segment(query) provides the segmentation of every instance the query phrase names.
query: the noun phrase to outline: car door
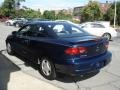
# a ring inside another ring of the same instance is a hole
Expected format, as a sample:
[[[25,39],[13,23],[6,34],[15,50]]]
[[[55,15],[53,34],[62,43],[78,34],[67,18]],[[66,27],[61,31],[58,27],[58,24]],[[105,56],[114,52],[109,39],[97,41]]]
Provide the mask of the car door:
[[[105,28],[102,24],[94,23],[90,23],[86,24],[83,26],[82,27],[84,30],[93,35],[100,36],[102,36],[105,30]]]
[[[27,25],[25,26],[18,31],[14,39],[15,39],[14,42],[15,40],[16,47],[15,48],[18,53],[24,56],[27,54],[25,46],[26,47],[29,43],[29,39],[27,38],[27,34],[31,29],[31,25]]]
[[[85,30],[87,32],[91,34],[94,34],[91,27],[89,23],[85,24],[80,27]]]
[[[32,61],[36,62],[36,58],[40,57],[43,53],[42,51],[44,51],[44,50],[43,46],[44,48],[46,44],[46,42],[49,38],[48,34],[47,33],[46,31],[45,33],[45,29],[42,25],[38,24],[39,25],[31,25],[31,27],[29,31],[27,32],[26,33],[24,39],[24,43],[21,43],[24,45],[24,49],[26,53],[25,52],[26,56],[27,57],[31,59],[29,60],[34,60]]]
[[[25,53],[26,57],[30,59],[31,60],[35,59],[35,57],[37,57],[36,53],[37,54],[36,50],[38,41],[36,40],[38,39],[37,36],[37,30],[36,25],[31,25],[29,30],[25,33],[25,35],[23,39],[23,43],[21,43],[25,46],[23,46]]]
[[[91,23],[90,26],[91,29],[90,29],[93,35],[100,36],[102,36],[104,34],[105,28],[103,25],[95,23]]]

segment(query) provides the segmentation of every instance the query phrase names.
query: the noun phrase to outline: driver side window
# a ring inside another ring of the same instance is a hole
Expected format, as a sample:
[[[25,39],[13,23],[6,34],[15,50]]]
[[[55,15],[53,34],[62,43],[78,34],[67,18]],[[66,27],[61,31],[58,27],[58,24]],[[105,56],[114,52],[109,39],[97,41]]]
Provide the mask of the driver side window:
[[[31,26],[29,25],[28,25],[24,27],[18,32],[18,34],[23,36],[27,34],[27,32],[31,30]]]
[[[46,37],[47,36],[43,27],[39,25],[28,25],[24,27],[20,30],[19,29],[18,35],[22,36],[35,37]]]
[[[94,23],[90,25],[92,26],[90,27],[95,28],[105,28],[103,25]]]

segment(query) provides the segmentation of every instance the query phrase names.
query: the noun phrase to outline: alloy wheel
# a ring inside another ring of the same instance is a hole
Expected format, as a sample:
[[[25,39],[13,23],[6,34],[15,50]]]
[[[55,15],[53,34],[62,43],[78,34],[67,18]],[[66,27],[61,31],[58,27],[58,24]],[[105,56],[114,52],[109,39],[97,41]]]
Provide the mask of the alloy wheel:
[[[42,70],[45,75],[48,76],[51,74],[51,66],[49,61],[47,60],[43,60],[42,63]]]
[[[8,42],[7,47],[7,52],[10,53],[12,52],[11,46]]]

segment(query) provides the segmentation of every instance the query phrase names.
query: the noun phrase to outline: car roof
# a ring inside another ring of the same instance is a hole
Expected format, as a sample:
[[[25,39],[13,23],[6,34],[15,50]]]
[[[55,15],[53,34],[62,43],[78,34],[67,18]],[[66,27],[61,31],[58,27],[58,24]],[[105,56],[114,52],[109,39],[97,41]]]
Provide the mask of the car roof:
[[[40,24],[53,23],[59,23],[64,24],[68,22],[63,22],[51,21],[34,21],[32,22],[27,23],[29,24],[36,25],[36,24]]]
[[[102,23],[96,22],[84,22],[86,23],[82,23],[79,25],[91,24],[97,24],[104,25]]]

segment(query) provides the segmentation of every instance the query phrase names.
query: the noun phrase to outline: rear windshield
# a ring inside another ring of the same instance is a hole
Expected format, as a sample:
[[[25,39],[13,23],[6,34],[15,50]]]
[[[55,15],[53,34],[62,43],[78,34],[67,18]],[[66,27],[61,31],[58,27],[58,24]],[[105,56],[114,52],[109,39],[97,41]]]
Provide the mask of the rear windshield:
[[[48,28],[48,30],[53,30],[55,34],[59,37],[78,37],[91,35],[89,34],[82,29],[77,26],[73,24],[67,23],[47,23],[43,25],[46,25],[44,26]]]

